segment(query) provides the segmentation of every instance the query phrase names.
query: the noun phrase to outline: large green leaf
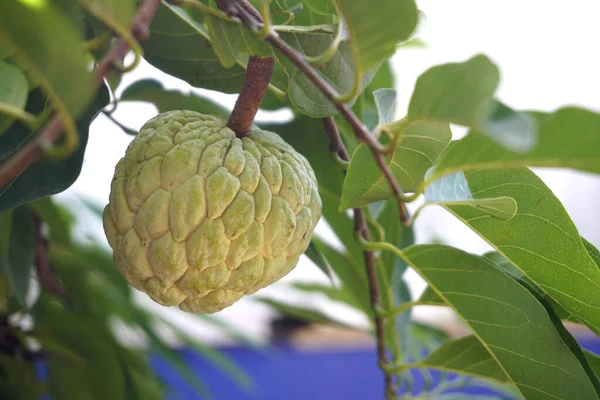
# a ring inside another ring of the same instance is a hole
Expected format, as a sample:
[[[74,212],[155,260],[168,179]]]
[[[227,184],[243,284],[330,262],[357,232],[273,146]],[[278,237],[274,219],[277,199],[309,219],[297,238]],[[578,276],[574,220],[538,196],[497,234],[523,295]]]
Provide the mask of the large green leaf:
[[[417,25],[418,17],[417,8],[414,0],[334,0],[338,7],[346,23],[353,49],[354,56],[359,66],[358,70],[364,72],[376,67],[383,61],[392,56],[395,52],[398,44],[409,39]]]
[[[530,150],[535,146],[537,139],[537,133],[534,122],[528,115],[515,112],[494,100],[493,96],[499,82],[499,70],[486,56],[478,55],[463,63],[452,63],[433,67],[420,76],[417,82],[409,105],[408,116],[411,120],[431,119],[449,122],[476,128],[496,142],[509,149],[521,152]]]
[[[226,118],[229,116],[229,111],[206,97],[193,93],[186,94],[177,90],[168,90],[158,81],[150,79],[136,81],[124,89],[119,101],[140,101],[153,103],[157,108],[160,113],[172,110],[190,110]]]
[[[539,129],[539,141],[537,145],[530,153],[516,153],[508,151],[499,145],[477,132],[471,132],[464,138],[453,143],[441,157],[434,174],[431,179],[459,170],[465,171],[483,168],[495,168],[512,167],[528,165],[530,166],[572,168],[595,173],[600,173],[600,158],[597,151],[600,146],[600,114],[578,108],[571,107],[561,109],[551,114],[534,113],[537,120]]]
[[[447,342],[430,354],[424,359],[410,368],[430,368],[474,376],[480,378],[496,380],[503,383],[507,383],[510,381],[503,369],[476,336],[465,336],[465,337]]]
[[[29,86],[26,76],[16,67],[5,62],[0,61],[0,105],[3,103],[21,110],[25,108]],[[9,116],[4,115],[0,111],[0,134],[2,134],[12,123],[14,119]]]
[[[72,185],[79,175],[88,138],[90,125],[102,108],[106,106],[110,99],[107,88],[103,86],[97,94],[95,100],[77,122],[80,143],[78,149],[68,157],[60,160],[41,158],[30,165],[18,177],[5,187],[0,189],[0,213],[32,200],[49,195],[59,193]],[[4,161],[20,148],[34,133],[29,128],[19,122],[15,122],[0,138],[0,163]],[[33,112],[42,112],[46,103],[46,99],[38,89],[29,94],[28,111]]]
[[[50,1],[12,1],[3,5],[0,15],[0,39],[16,50],[16,57],[22,61],[39,80],[44,89],[51,97],[54,105],[67,114],[77,117],[86,110],[95,93],[94,85],[88,59],[82,49],[83,37],[71,20],[59,10]]]
[[[408,263],[422,276],[440,297],[456,311],[502,368],[510,380],[527,399],[546,399],[550,396],[567,399],[573,398],[590,399],[597,398],[598,394],[579,360],[558,333],[544,306],[526,289],[482,258],[450,247],[438,245],[417,245],[406,249],[404,253]]]
[[[34,265],[36,252],[36,229],[32,213],[27,207],[19,207],[13,211],[12,216],[10,244],[8,251],[8,276],[13,288],[13,292],[22,307],[27,309],[26,298],[28,293]]]
[[[234,23],[218,17],[210,15],[206,15],[206,20],[210,37],[214,51],[221,63],[226,68],[230,68],[240,61],[242,53],[264,57],[268,57],[273,56],[273,52],[268,43],[260,40],[244,26],[239,23]]]
[[[495,219],[474,208],[458,205],[445,207],[463,221],[522,271],[538,286],[552,297],[560,305],[596,332],[600,332],[600,299],[598,295],[600,287],[600,271],[586,250],[577,230],[563,206],[548,187],[532,172],[526,168],[498,170],[477,170],[465,175],[474,198],[509,196],[517,202],[517,214],[509,220]]]
[[[288,75],[288,93],[290,100],[299,111],[314,118],[320,118],[337,114],[337,110],[325,96],[304,73],[299,70],[286,56],[276,52],[279,61]],[[340,93],[346,93],[354,86],[354,77],[357,72],[355,65],[352,61],[350,44],[342,41],[333,57],[327,62],[316,67],[319,73]],[[295,49],[308,56],[316,56],[326,51],[331,45],[334,39],[334,34],[313,32],[299,33],[282,32],[278,35]],[[375,65],[363,74],[361,80],[363,88],[367,86],[375,73],[378,65]],[[348,104],[354,104],[355,98]]]
[[[426,172],[434,163],[442,151],[446,148],[451,138],[451,132],[448,124],[432,121],[418,121],[410,124],[403,128],[394,151],[391,156],[386,156],[387,163],[392,173],[402,188],[408,192],[415,191],[423,181]],[[365,145],[360,145],[352,156],[345,180],[340,207],[342,209],[362,206],[372,202],[392,197],[392,193],[387,180],[381,171],[374,158],[371,149]]]
[[[179,8],[162,2],[157,11],[150,27],[151,36],[142,43],[146,60],[156,67],[169,74],[184,80],[194,86],[230,93],[235,93],[241,88],[244,80],[245,73],[243,68],[237,65],[230,69],[224,68],[212,48],[207,30]]]

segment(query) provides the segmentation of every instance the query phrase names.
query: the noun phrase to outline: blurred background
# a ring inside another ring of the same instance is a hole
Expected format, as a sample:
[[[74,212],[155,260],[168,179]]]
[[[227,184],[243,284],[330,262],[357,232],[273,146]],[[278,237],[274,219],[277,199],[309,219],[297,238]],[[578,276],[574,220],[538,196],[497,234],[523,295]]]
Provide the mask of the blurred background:
[[[600,59],[595,51],[600,33],[597,17],[600,13],[600,3],[590,0],[576,0],[568,2],[534,0],[442,1],[417,1],[425,17],[418,36],[426,46],[401,48],[392,60],[398,94],[397,117],[404,116],[416,80],[427,68],[439,64],[464,60],[483,52],[501,67],[501,84],[496,96],[514,109],[552,111],[566,105],[577,105],[600,113]],[[135,293],[134,299],[140,307],[158,315],[204,344],[221,349],[253,378],[255,388],[249,392],[236,386],[225,374],[218,372],[200,357],[184,354],[217,398],[298,399],[377,398],[372,394],[380,391],[381,379],[376,363],[373,341],[369,336],[353,329],[306,323],[287,317],[263,302],[254,301],[253,297],[270,298],[286,304],[316,310],[350,327],[366,328],[367,320],[362,314],[323,295],[307,293],[296,288],[297,283],[331,284],[326,276],[304,256],[295,270],[278,282],[252,296],[247,296],[218,314],[210,321],[153,303],[145,294]],[[102,207],[107,203],[114,168],[132,138],[101,114],[92,125],[81,176],[69,190],[57,196],[57,200],[76,214],[76,236],[99,242],[108,249],[100,221],[86,204],[92,203]],[[535,169],[562,201],[583,236],[595,245],[600,247],[599,210],[600,177],[574,171]],[[440,208],[430,207],[423,211],[415,225],[416,242],[421,243],[438,241],[480,254],[490,249],[484,241]],[[237,97],[193,88],[143,62],[135,71],[124,76],[120,89],[139,79],[152,78],[160,81],[166,88],[208,95],[229,109]],[[126,126],[136,130],[157,113],[156,107],[148,103],[121,103],[113,116]],[[460,335],[463,330],[448,309],[417,307],[414,317],[449,334]],[[155,361],[154,365],[167,380],[182,387],[178,398],[198,398],[177,373]],[[115,326],[124,343],[141,347],[145,346],[144,335],[121,326]],[[257,122],[284,121],[292,118],[291,110],[284,109],[273,112],[259,112]],[[413,297],[417,297],[426,285],[410,269],[406,274]],[[182,345],[181,341],[164,329],[165,340],[172,345]],[[324,222],[316,228],[325,238],[332,238]],[[278,351],[264,350],[264,344],[278,342]],[[466,133],[459,127],[452,127],[456,139]],[[217,320],[229,327],[225,331]],[[239,335],[243,335],[245,344],[241,344]]]

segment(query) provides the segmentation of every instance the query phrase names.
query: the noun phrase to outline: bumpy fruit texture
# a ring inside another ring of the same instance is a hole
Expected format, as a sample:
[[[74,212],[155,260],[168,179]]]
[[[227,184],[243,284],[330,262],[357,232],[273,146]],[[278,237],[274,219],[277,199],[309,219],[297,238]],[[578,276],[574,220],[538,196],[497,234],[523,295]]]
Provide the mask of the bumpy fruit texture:
[[[132,286],[147,293],[157,303],[167,306],[178,305],[181,310],[197,313],[213,313],[230,305],[246,294],[250,294],[278,280],[292,270],[307,247],[315,226],[321,215],[321,202],[314,173],[306,159],[274,133],[255,129],[246,137],[240,140],[219,118],[190,111],[171,111],[157,116],[145,124],[117,165],[111,187],[109,203],[104,211],[104,227],[118,269]]]

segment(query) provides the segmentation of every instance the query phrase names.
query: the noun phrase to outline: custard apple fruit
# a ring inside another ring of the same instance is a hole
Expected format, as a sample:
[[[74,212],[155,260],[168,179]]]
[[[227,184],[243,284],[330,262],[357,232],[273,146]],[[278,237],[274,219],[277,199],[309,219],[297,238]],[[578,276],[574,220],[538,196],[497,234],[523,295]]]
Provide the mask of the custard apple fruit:
[[[250,294],[280,279],[294,268],[300,256],[307,248],[313,231],[321,215],[321,202],[314,173],[306,159],[274,133],[254,128],[247,137],[240,139],[219,118],[190,111],[169,111],[149,120],[142,128],[116,166],[109,202],[104,211],[103,220],[105,232],[113,252],[116,267],[133,287],[145,292],[157,303],[167,306],[178,305],[181,310],[197,313],[213,313],[230,305],[246,294]]]

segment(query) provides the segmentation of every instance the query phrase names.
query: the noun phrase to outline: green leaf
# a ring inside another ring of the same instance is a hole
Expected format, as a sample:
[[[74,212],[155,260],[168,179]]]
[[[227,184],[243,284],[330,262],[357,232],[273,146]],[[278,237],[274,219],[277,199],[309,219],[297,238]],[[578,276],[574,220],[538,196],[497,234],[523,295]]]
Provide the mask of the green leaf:
[[[247,51],[242,35],[239,24],[233,23],[212,15],[205,15],[211,42],[215,53],[222,65],[226,68],[230,68],[234,66],[238,60],[240,53]]]
[[[323,255],[332,269],[340,280],[344,288],[351,293],[360,309],[369,314],[371,309],[369,297],[366,274],[361,257],[360,262],[338,251],[328,244],[316,237],[313,237],[312,241]]]
[[[421,361],[417,363],[415,367],[422,368],[430,368],[474,376],[479,378],[495,380],[506,384],[510,381],[503,369],[489,352],[476,337],[471,335],[445,343]]]
[[[38,399],[44,394],[45,390],[44,385],[40,383],[36,376],[36,372],[34,364],[20,357],[12,357],[5,354],[0,354],[0,398],[8,400],[25,400]]]
[[[49,331],[54,340],[78,355],[85,362],[83,366],[70,363],[66,360],[55,355],[54,360],[59,363],[56,369],[51,367],[51,371],[58,373],[64,369],[78,382],[84,383],[79,389],[88,395],[90,399],[107,398],[118,400],[125,399],[125,383],[124,372],[117,354],[123,350],[115,341],[103,323],[98,324],[98,320],[83,319],[77,318],[63,312],[56,311],[46,317],[43,323],[38,327],[43,331]],[[55,377],[57,385],[56,389],[61,389],[61,398],[68,399],[75,398],[66,393],[65,382],[59,377]],[[67,367],[67,363],[73,365],[72,369]]]
[[[51,238],[52,240],[62,244],[66,244],[70,242],[71,238],[71,227],[73,222],[73,218],[68,211],[54,202],[51,197],[46,197],[29,203],[28,205],[38,217],[49,225],[51,232]]]
[[[14,294],[22,307],[27,308],[26,298],[28,293],[35,259],[36,249],[36,229],[33,216],[28,208],[24,207],[19,207],[12,212],[12,226],[8,256],[8,276],[12,286]]]
[[[150,63],[164,72],[184,80],[193,86],[220,91],[227,93],[237,93],[243,84],[245,73],[243,68],[238,65],[230,69],[224,68],[221,64],[212,47],[207,30],[178,7],[162,2],[157,11],[150,26],[150,37],[142,43],[145,59]]]
[[[532,151],[522,154],[514,153],[507,150],[475,131],[471,132],[464,138],[453,143],[442,156],[432,178],[458,170],[466,171],[483,168],[493,168],[516,167],[525,165],[547,167],[572,168],[595,173],[600,173],[600,159],[596,150],[600,147],[600,114],[579,108],[567,107],[550,114],[534,113],[539,127],[539,141],[537,145]]]
[[[172,329],[174,330],[177,336],[185,345],[204,357],[208,361],[220,369],[242,388],[248,391],[255,389],[253,381],[244,370],[243,370],[231,360],[219,351],[191,337],[185,331],[173,324],[165,318],[161,318],[160,321],[164,323]]]
[[[311,241],[309,245],[304,254],[331,280],[333,279],[332,272],[329,267],[324,257],[319,250],[315,244]]]
[[[201,95],[193,93],[186,94],[177,90],[168,90],[158,81],[151,79],[145,79],[134,82],[123,90],[120,101],[140,101],[153,103],[157,108],[160,113],[172,110],[190,110],[221,117],[225,119],[229,116],[229,111],[220,105]]]
[[[27,78],[18,68],[5,62],[0,61],[0,105],[5,104],[21,110],[24,110],[27,100],[27,95],[29,90],[29,86]],[[3,115],[0,111],[0,135],[13,123],[14,119],[7,115]]]
[[[304,292],[317,293],[324,295],[330,299],[334,301],[339,301],[347,304],[353,307],[360,309],[360,306],[350,292],[345,288],[339,288],[332,286],[320,284],[304,283],[295,283],[293,287]]]
[[[600,251],[592,244],[584,238],[582,236],[582,241],[588,253],[592,259],[598,267],[600,270]]]
[[[231,22],[221,18],[211,15],[206,15],[206,20],[211,41],[214,51],[221,63],[226,68],[231,68],[237,63],[241,62],[241,58],[242,53],[264,57],[273,57],[273,52],[268,42],[259,39],[242,24],[235,22]]]
[[[449,336],[441,330],[424,324],[412,321],[408,324],[405,330],[406,332],[406,336],[402,341],[402,351],[403,349],[402,360],[405,362],[414,362],[422,359],[424,355],[430,353],[436,349],[442,344],[450,340]],[[403,333],[400,330],[398,334]]]
[[[87,390],[86,371],[82,367],[68,361],[57,355],[50,355],[48,362],[48,381],[49,391],[53,399],[58,400],[94,400],[94,396]]]
[[[450,122],[475,128],[479,130],[493,140],[509,150],[522,152],[531,150],[537,144],[537,133],[533,119],[525,114],[515,112],[494,100],[493,96],[500,80],[498,68],[486,56],[478,55],[463,63],[452,63],[434,67],[425,72],[417,81],[410,103],[407,117],[412,120],[430,119]]]
[[[330,0],[303,0],[303,3],[311,10],[316,13],[323,14],[335,14],[335,8]]]
[[[299,70],[286,56],[276,52],[278,59],[289,78],[288,83],[288,93],[290,101],[300,112],[314,118],[321,118],[337,114],[337,109],[332,104],[304,73]],[[341,42],[333,57],[327,62],[321,65],[315,66],[319,73],[341,94],[348,92],[354,86],[354,77],[357,72],[351,57],[351,48],[347,42]],[[317,56],[326,51],[331,45],[334,39],[334,34],[309,32],[305,33],[296,33],[282,32],[278,35],[295,49],[307,56]],[[367,87],[376,71],[377,64],[362,75],[362,88]],[[352,105],[356,101],[355,97],[347,104]]]
[[[458,205],[445,207],[488,242],[566,310],[597,333],[600,332],[600,313],[596,312],[600,304],[598,289],[600,285],[600,270],[588,254],[577,230],[563,206],[548,187],[532,172],[525,168],[498,170],[478,170],[466,174],[469,187],[475,198],[482,198],[506,196],[512,197],[517,202],[518,210],[516,215],[509,220],[501,220],[493,218],[474,208]]]
[[[334,0],[338,7],[347,25],[354,56],[359,66],[358,70],[364,72],[376,67],[395,53],[398,44],[409,39],[417,25],[418,19],[417,7],[413,0]]]
[[[0,40],[0,61],[4,60],[14,55],[15,50],[6,43],[1,42]]]
[[[408,263],[420,274],[445,302],[452,307],[469,327],[502,368],[510,380],[527,399],[547,399],[549,394],[559,398],[597,398],[598,394],[580,362],[558,333],[546,310],[530,292],[482,258],[446,246],[436,245],[417,245],[406,249],[404,253]]]
[[[423,180],[426,172],[434,163],[442,151],[446,148],[451,138],[451,132],[448,124],[429,121],[419,121],[407,125],[401,133],[394,151],[391,156],[386,157],[387,164],[400,185],[407,192],[415,191]],[[361,144],[353,154],[345,179],[340,209],[362,206],[373,202],[391,197],[392,193],[389,184],[376,162],[369,147]]]
[[[110,97],[107,89],[103,86],[97,94],[95,100],[77,122],[77,126],[80,139],[79,148],[67,158],[59,160],[42,158],[33,163],[13,181],[7,186],[0,189],[0,212],[11,209],[30,201],[53,194],[59,193],[71,186],[79,175],[88,138],[90,125],[102,108],[108,104]],[[35,132],[16,121],[0,138],[0,163],[4,161],[20,148]],[[46,99],[37,89],[29,94],[28,112],[42,112],[46,103]]]
[[[392,89],[378,89],[373,91],[373,95],[376,106],[378,118],[378,125],[384,125],[390,123],[394,120],[395,107],[396,95],[396,90]]]
[[[164,343],[160,337],[156,334],[151,325],[152,317],[144,311],[140,309],[135,309],[133,313],[134,315],[136,324],[143,330],[150,340],[152,350],[156,352],[160,356],[177,371],[201,398],[213,399],[214,397],[207,388],[200,376],[194,373],[179,354],[173,349]]]
[[[4,5],[0,18],[0,40],[5,42],[16,51],[16,56],[30,68],[31,72],[40,80],[45,92],[49,94],[54,104],[61,112],[77,117],[85,110],[94,96],[95,90],[88,59],[83,51],[77,51],[83,46],[83,37],[71,20],[60,11],[50,1],[35,2],[13,1]]]
[[[370,130],[374,131],[378,122],[378,113],[374,93],[379,89],[385,89],[394,87],[395,83],[389,59],[378,69],[373,79],[365,91],[361,95],[355,106],[355,109],[358,105],[361,110],[354,110],[356,113]],[[337,125],[347,125],[346,121],[342,119],[342,123]],[[350,126],[346,130],[352,131]]]
[[[259,301],[270,306],[285,315],[291,316],[306,321],[317,323],[340,326],[348,328],[351,328],[351,326],[341,322],[321,312],[303,307],[286,304],[275,300],[264,298],[255,298]]]
[[[13,218],[12,211],[7,211],[0,214],[0,270],[6,268],[8,264],[8,257],[11,239],[12,223]]]
[[[136,7],[136,3],[135,0],[91,0],[81,1],[82,6],[90,11],[98,12],[114,21],[118,25],[128,30],[132,22]]]
[[[495,218],[502,219],[510,219],[517,213],[517,203],[513,198],[505,196],[489,198],[474,199],[464,175],[460,170],[452,174],[444,176],[434,181],[426,187],[424,192],[426,204],[451,205],[463,205],[475,208]]]
[[[382,252],[378,258],[382,265],[378,265],[378,278],[381,284],[383,294],[382,299],[387,299],[387,304],[383,307],[393,308],[411,300],[411,293],[403,277],[407,267],[406,263],[391,252]],[[398,205],[396,199],[390,199],[384,202],[384,208],[376,220],[384,230],[386,241],[402,249],[414,244],[414,233],[412,227],[407,227],[400,224]],[[406,360],[412,346],[419,342],[415,335],[415,331],[412,326],[411,321],[412,311],[408,309],[395,317],[393,322],[386,325],[386,338],[392,348],[399,346],[402,359]]]

